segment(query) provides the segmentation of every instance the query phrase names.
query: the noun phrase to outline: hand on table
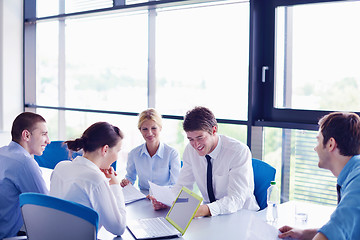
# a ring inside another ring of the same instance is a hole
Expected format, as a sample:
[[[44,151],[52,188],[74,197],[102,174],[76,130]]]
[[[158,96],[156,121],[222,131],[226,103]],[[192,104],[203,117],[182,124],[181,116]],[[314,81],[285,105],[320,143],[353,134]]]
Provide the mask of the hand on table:
[[[206,205],[200,205],[194,217],[200,217],[211,216],[211,213],[209,208],[208,205],[204,204]]]
[[[284,226],[279,229],[279,230],[281,233],[279,234],[279,238],[289,238],[302,240],[313,239],[317,232],[317,229],[296,229],[289,226]]]

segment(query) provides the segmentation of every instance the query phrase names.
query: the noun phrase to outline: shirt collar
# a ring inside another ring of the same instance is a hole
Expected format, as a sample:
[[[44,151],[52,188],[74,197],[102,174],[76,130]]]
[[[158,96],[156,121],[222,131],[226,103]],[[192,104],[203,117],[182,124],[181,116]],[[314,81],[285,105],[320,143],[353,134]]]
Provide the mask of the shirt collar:
[[[221,135],[218,135],[218,141],[217,145],[213,151],[209,154],[208,155],[213,159],[217,159],[217,157],[219,154],[221,150],[222,146]]]
[[[341,187],[342,185],[346,179],[349,173],[353,168],[356,163],[360,161],[360,155],[356,155],[351,158],[350,159],[344,167],[340,173],[338,177],[337,182]]]
[[[164,154],[164,143],[160,142],[159,147],[157,151],[154,155],[155,157],[156,155],[160,158],[163,158]],[[144,143],[142,147],[140,155],[146,154],[147,155],[150,157],[150,156],[146,147],[146,143]]]
[[[78,156],[73,160],[71,161],[84,165],[101,173],[102,173],[99,167],[94,163],[90,160],[82,156]]]
[[[33,156],[31,156],[29,152],[19,144],[17,142],[13,141],[11,141],[9,145],[10,150],[12,148],[16,150],[16,151],[20,151],[21,152],[25,155],[31,158],[33,158]]]

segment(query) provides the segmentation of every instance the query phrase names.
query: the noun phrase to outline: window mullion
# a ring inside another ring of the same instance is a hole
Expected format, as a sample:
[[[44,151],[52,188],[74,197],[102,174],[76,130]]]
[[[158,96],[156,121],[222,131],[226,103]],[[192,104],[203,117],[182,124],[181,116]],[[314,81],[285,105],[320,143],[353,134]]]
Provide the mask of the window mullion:
[[[59,28],[58,59],[59,68],[58,71],[58,95],[59,107],[65,107],[65,82],[66,74],[65,43],[65,19],[59,19]],[[65,115],[65,111],[61,110],[59,110],[58,119],[58,135],[59,139],[65,139],[66,137],[66,128]],[[65,0],[59,0],[59,9],[60,13],[65,13]]]
[[[156,43],[155,45],[156,31],[156,9],[149,9],[148,16],[148,107],[153,108],[155,108],[156,104],[155,102],[156,96],[156,84],[155,63],[155,49]]]
[[[23,75],[24,83],[24,107],[26,103],[31,103],[36,104],[36,22],[24,22],[24,41],[23,45],[24,57],[24,77]],[[28,1],[24,1],[24,19],[29,18],[36,18],[36,0],[30,0]]]

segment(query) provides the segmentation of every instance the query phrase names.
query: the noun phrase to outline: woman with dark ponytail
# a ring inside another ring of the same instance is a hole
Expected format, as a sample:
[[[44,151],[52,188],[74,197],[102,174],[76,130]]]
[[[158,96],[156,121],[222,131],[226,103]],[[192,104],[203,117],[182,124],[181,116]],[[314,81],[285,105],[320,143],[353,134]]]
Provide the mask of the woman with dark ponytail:
[[[116,235],[122,235],[126,226],[126,215],[124,198],[119,181],[116,176],[117,174],[111,166],[112,163],[116,161],[122,144],[123,134],[119,128],[106,122],[97,122],[84,131],[81,137],[74,140],[70,140],[65,142],[70,150],[75,151],[83,150],[83,156],[78,156],[72,161],[61,161],[55,168],[51,177],[50,195],[79,203],[92,208],[98,212],[99,216],[99,227],[104,226],[106,230]]]

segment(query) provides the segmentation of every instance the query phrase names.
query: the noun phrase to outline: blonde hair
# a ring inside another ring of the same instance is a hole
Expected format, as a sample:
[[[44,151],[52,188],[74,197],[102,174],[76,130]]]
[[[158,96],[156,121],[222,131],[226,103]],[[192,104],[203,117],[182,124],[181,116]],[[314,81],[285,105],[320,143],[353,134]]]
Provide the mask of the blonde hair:
[[[154,109],[152,108],[150,108],[144,111],[139,114],[138,127],[139,131],[141,127],[141,126],[144,122],[148,120],[153,120],[161,129],[162,127],[162,118],[160,114]]]

